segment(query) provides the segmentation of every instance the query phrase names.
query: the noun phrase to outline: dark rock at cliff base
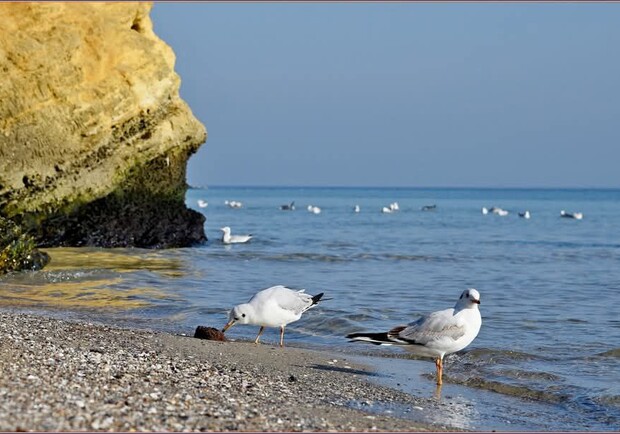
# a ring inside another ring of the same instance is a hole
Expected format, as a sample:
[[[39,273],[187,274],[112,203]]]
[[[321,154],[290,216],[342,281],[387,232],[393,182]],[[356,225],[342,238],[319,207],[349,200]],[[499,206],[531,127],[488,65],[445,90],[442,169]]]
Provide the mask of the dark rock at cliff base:
[[[167,201],[154,199],[153,202],[143,201],[135,201],[120,203],[115,199],[108,197],[92,202],[70,215],[51,216],[44,225],[35,230],[37,240],[41,247],[58,246],[140,247],[145,248],[164,248],[187,247],[205,242],[204,227],[205,217],[197,212]]]

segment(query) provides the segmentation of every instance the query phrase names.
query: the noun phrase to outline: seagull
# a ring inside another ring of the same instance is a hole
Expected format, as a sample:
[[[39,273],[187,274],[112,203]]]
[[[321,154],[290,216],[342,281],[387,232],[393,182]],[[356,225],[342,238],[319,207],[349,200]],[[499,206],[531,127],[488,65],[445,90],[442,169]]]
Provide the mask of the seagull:
[[[222,242],[225,244],[230,244],[245,243],[249,241],[253,236],[252,234],[246,235],[231,235],[231,228],[227,226],[220,229],[223,233],[222,238]]]
[[[561,210],[560,215],[562,217],[566,218],[570,218],[579,220],[583,219],[583,213],[579,212],[575,212],[573,213],[564,211],[566,210]]]
[[[381,212],[384,213],[392,213],[393,211],[394,210],[390,207],[384,207],[386,206],[382,207]]]
[[[317,206],[310,205],[309,204],[307,208],[308,212],[315,214],[320,214],[321,212],[321,208]]]
[[[487,215],[489,212],[489,211],[486,207],[482,207],[482,211],[481,209],[483,215]]]
[[[436,210],[437,206],[438,205],[435,204],[431,205],[426,205],[421,208],[422,211],[432,211]]]
[[[300,319],[302,314],[319,303],[324,293],[320,293],[314,296],[304,293],[305,289],[297,290],[291,289],[281,285],[277,285],[260,291],[253,296],[247,303],[237,305],[230,311],[227,323],[222,330],[223,333],[235,323],[259,325],[260,329],[254,343],[258,344],[265,327],[280,327],[280,347],[283,347],[283,339],[285,326]]]
[[[488,211],[490,212],[497,215],[502,216],[504,216],[508,215],[508,211],[502,209],[498,207],[493,207]]]
[[[295,203],[294,201],[289,204],[282,205],[280,206],[281,210],[295,210]]]
[[[442,385],[443,361],[444,356],[461,350],[468,346],[478,335],[482,322],[479,309],[480,295],[477,290],[471,288],[462,292],[454,308],[434,312],[424,316],[418,320],[409,324],[396,327],[387,332],[377,333],[355,333],[345,336],[352,341],[363,341],[379,345],[398,345],[403,346],[414,354],[421,356],[434,358],[437,371],[437,385]]]
[[[199,207],[202,208],[206,208],[208,206],[208,202],[201,199],[200,198],[197,202]]]
[[[236,201],[229,201],[227,200],[223,203],[226,205],[230,207],[231,208],[242,208],[243,204],[242,202]]]
[[[359,213],[361,210],[360,206],[356,204],[354,207],[353,211],[356,213]]]
[[[524,212],[520,212],[518,213],[519,217],[525,218],[526,219],[530,219],[531,216],[529,211],[527,210]]]

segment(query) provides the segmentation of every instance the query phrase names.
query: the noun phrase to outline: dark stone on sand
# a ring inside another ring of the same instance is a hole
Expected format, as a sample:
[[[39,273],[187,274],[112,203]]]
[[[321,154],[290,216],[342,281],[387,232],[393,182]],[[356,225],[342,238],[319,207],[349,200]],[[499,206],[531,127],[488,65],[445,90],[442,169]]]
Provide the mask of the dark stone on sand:
[[[222,341],[226,341],[224,333],[219,330],[215,328],[211,327],[197,326],[194,336],[196,338],[210,340]]]

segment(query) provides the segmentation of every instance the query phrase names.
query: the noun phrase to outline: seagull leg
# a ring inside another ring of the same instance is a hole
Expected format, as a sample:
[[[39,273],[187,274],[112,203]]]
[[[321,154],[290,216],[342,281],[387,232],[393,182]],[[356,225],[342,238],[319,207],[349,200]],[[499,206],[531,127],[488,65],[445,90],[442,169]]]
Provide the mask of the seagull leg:
[[[257,336],[254,342],[256,344],[260,343],[259,342],[259,339],[264,330],[265,327],[263,326],[261,326]]]
[[[280,329],[280,347],[283,347],[283,342],[284,330],[284,326],[281,326]]]
[[[435,362],[436,363],[437,375],[437,385],[442,385],[442,377],[443,367],[442,358],[437,358]]]

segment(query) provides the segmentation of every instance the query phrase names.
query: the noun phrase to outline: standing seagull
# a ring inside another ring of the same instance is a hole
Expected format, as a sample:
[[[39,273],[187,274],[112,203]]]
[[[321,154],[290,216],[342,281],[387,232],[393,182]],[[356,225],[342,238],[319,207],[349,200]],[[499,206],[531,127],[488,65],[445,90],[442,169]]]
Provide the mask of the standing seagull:
[[[259,325],[260,329],[254,343],[259,344],[259,339],[265,327],[280,327],[280,346],[283,347],[284,326],[299,320],[304,312],[319,303],[324,293],[314,296],[304,293],[305,290],[293,290],[281,285],[277,285],[260,291],[253,296],[247,303],[235,305],[229,314],[229,320],[222,330],[223,333],[235,323]]]
[[[433,312],[405,326],[398,326],[387,332],[379,333],[355,333],[347,335],[348,339],[368,342],[379,345],[398,345],[403,346],[414,354],[425,357],[431,357],[435,358],[437,373],[437,384],[442,385],[443,359],[445,355],[459,351],[468,346],[478,335],[482,322],[479,309],[480,295],[477,290],[471,288],[462,292],[454,308]]]
[[[225,244],[247,243],[253,236],[252,234],[246,235],[231,235],[231,228],[227,226],[220,229],[223,233],[222,238],[222,242]]]

